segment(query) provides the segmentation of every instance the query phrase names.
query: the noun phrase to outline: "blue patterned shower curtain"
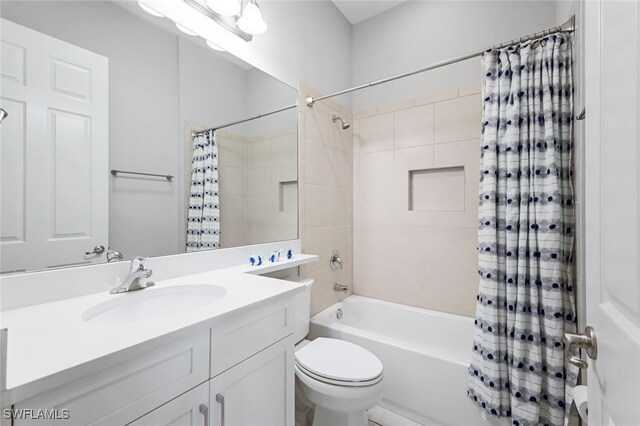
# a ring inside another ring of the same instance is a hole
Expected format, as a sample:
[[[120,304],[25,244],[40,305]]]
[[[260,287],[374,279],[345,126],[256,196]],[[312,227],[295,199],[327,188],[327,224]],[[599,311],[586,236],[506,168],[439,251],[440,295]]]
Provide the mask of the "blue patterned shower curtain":
[[[191,183],[187,228],[187,239],[186,248],[188,252],[218,248],[220,244],[219,184],[218,179],[218,154],[214,131],[210,130],[206,132],[195,134],[192,141],[193,149]]]
[[[572,253],[574,238],[574,210],[572,184],[572,133],[573,111],[572,60],[571,40],[567,34],[558,33],[537,41],[485,52],[483,56],[484,75],[478,246],[480,279],[472,356],[469,372],[468,396],[488,413],[497,416],[510,416],[513,425],[562,425],[568,422],[573,389],[577,379],[577,368],[565,361],[562,341],[565,331],[575,332],[576,324],[572,270]]]

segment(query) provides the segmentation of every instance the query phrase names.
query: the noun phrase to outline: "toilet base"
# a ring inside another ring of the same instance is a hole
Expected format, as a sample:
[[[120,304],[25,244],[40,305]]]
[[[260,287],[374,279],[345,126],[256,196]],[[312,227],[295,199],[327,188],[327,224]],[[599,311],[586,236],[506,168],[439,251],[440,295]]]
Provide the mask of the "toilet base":
[[[338,412],[330,411],[316,405],[313,421],[313,426],[368,426],[368,417],[366,412]]]

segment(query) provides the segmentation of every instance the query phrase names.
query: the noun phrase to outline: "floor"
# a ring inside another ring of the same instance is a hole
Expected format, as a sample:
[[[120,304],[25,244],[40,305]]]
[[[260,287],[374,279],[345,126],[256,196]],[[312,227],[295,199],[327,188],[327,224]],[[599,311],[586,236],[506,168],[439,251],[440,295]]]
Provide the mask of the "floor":
[[[369,426],[423,426],[423,425],[401,416],[395,413],[378,406],[376,406],[368,411],[369,417]]]

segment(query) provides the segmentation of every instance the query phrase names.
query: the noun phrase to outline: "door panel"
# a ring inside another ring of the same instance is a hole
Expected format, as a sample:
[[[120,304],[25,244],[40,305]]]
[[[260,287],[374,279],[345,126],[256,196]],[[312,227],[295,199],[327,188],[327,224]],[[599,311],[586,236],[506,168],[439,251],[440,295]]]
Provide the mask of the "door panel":
[[[25,134],[25,115],[26,107],[25,103],[2,97],[0,103],[8,113],[0,128],[0,196],[2,200],[0,204],[0,243],[3,249],[1,255],[3,271],[12,272],[24,271],[27,266],[25,262],[30,249],[26,234],[26,176],[25,172],[27,148]]]
[[[639,228],[640,172],[639,126],[640,120],[640,10],[637,2],[599,0],[586,3],[586,99],[585,172],[587,323],[595,328],[598,344],[598,359],[590,361],[588,371],[589,401],[589,423],[599,425],[635,425],[640,417],[640,286],[639,275],[640,241]]]
[[[2,236],[0,243],[2,254],[1,272],[12,272],[102,262],[105,255],[84,255],[96,245],[108,246],[108,60],[104,57],[3,19],[1,29],[2,54],[1,75],[2,106],[10,113],[1,126],[2,148]]]
[[[205,420],[206,418],[205,414],[199,409],[202,404],[208,411],[209,391],[209,384],[207,382],[172,400],[130,424],[136,426],[206,426]]]
[[[293,386],[294,382],[293,363],[293,345],[286,339],[257,354],[210,380],[210,400],[211,426],[221,426],[222,407],[224,406],[225,426],[293,426]]]

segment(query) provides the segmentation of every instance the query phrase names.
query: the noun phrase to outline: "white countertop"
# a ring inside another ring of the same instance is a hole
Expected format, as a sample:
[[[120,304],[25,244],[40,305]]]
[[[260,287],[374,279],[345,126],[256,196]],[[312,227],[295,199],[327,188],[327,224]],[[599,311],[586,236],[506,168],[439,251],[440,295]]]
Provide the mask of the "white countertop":
[[[103,302],[132,296],[141,291],[114,295],[104,292],[2,312],[0,320],[0,328],[8,328],[8,344],[6,385],[9,392],[61,373],[78,366],[93,362],[126,349],[198,324],[206,324],[228,313],[277,297],[285,297],[301,291],[303,287],[295,282],[274,279],[255,275],[297,266],[317,260],[317,256],[299,254],[290,260],[254,267],[244,265],[159,281],[153,287],[141,290],[146,294],[171,286],[196,284],[215,285],[222,287],[227,291],[224,297],[208,305],[162,318],[117,324],[105,324],[88,322],[82,319],[82,314],[88,309]]]

